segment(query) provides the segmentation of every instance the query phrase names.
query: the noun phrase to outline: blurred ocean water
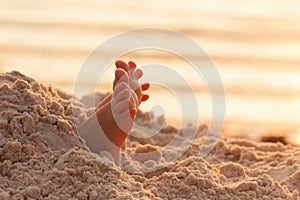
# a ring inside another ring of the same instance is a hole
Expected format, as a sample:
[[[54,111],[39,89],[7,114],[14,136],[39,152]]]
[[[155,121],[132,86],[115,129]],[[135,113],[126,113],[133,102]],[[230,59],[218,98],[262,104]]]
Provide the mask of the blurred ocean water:
[[[75,80],[82,64],[92,50],[112,36],[131,29],[147,27],[166,28],[172,29],[183,33],[201,45],[214,62],[222,78],[226,92],[227,104],[227,111],[225,123],[226,132],[238,135],[246,134],[251,131],[257,133],[253,137],[258,137],[264,134],[297,134],[300,118],[300,14],[298,10],[300,3],[296,1],[273,0],[244,2],[235,0],[219,1],[215,0],[211,1],[165,1],[151,0],[146,2],[142,1],[110,1],[83,0],[69,1],[47,0],[43,1],[31,0],[22,1],[18,0],[0,1],[0,72],[18,70],[45,83],[72,93]],[[196,76],[191,65],[182,59],[166,52],[156,51],[139,51],[122,56],[126,60],[134,60],[140,65],[155,63],[161,64],[171,67],[187,79],[195,90],[200,114],[200,119],[204,122],[209,122],[211,115],[211,100],[207,89],[201,77]],[[164,88],[154,85],[150,91],[151,100],[143,105],[142,109],[149,109],[155,105],[160,105],[165,108],[167,120],[175,124],[180,122],[180,108],[173,94]],[[113,77],[113,66],[111,66],[100,80],[99,87],[102,91],[110,91]],[[169,80],[173,88],[179,88],[187,99],[192,97],[176,80]],[[99,55],[99,59],[113,53],[115,49],[123,48],[121,44],[107,50],[107,54]],[[180,43],[162,34],[162,42]],[[92,84],[87,80],[86,85],[82,85],[83,96],[86,87]],[[197,52],[187,52],[193,55],[197,56]]]

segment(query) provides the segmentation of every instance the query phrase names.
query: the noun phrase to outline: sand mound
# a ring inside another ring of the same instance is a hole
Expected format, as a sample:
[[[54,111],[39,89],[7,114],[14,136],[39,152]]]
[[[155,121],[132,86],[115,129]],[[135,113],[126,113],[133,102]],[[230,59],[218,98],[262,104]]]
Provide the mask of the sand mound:
[[[17,72],[12,72],[0,75],[0,199],[136,199],[299,199],[300,188],[300,148],[270,143],[258,143],[246,140],[224,137],[219,140],[211,153],[205,158],[198,156],[206,129],[205,125],[199,128],[196,137],[185,153],[176,162],[170,162],[173,158],[177,158],[177,149],[186,142],[185,135],[189,133],[189,127],[179,131],[175,128],[170,126],[163,128],[160,133],[150,138],[135,138],[131,136],[128,141],[128,151],[123,154],[123,170],[116,168],[107,158],[94,155],[86,150],[81,140],[76,133],[72,113],[72,102],[76,111],[78,122],[85,120],[89,111],[77,100],[73,100],[67,95],[50,87],[46,87],[32,79]],[[177,134],[181,135],[175,145],[162,149]],[[142,124],[147,122],[147,114],[140,112],[137,121]],[[138,156],[142,153],[154,152],[147,157]],[[162,124],[163,118],[157,118],[156,125]],[[132,130],[141,134],[148,134],[140,130]],[[151,128],[156,129],[155,123]]]

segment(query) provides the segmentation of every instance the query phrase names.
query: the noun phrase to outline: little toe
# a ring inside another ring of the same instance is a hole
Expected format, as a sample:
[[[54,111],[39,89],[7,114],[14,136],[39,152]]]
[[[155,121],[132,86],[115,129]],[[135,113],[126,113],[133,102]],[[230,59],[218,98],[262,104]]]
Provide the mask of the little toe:
[[[146,101],[151,97],[147,94],[143,94],[142,97],[141,101]]]
[[[141,85],[142,90],[144,91],[149,89],[150,87],[150,83],[145,83]]]
[[[126,72],[124,69],[121,68],[119,68],[115,70],[115,78],[118,80],[123,76],[127,73]]]

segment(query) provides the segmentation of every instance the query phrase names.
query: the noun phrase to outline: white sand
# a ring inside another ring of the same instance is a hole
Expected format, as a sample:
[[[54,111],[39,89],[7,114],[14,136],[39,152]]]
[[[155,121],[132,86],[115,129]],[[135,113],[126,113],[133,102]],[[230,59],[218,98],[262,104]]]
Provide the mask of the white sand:
[[[280,143],[259,143],[247,140],[225,137],[221,138],[211,153],[205,158],[198,156],[206,129],[205,125],[199,128],[196,138],[186,152],[175,162],[168,162],[177,157],[176,153],[180,146],[185,144],[185,134],[189,134],[188,128],[181,131],[182,137],[180,137],[176,146],[170,146],[162,152],[160,148],[166,145],[179,132],[173,127],[166,127],[157,135],[151,138],[140,139],[129,137],[127,152],[123,154],[123,161],[122,170],[116,168],[107,158],[94,155],[87,151],[76,133],[74,126],[70,96],[43,85],[17,72],[13,72],[0,75],[0,200],[13,199],[154,199],[299,199],[300,185],[300,149],[289,145],[285,146]],[[76,108],[79,112],[78,120],[83,121],[87,116],[87,111],[80,102],[76,100]],[[141,124],[147,122],[146,113],[139,113],[137,121]],[[140,152],[153,152],[152,156],[144,157],[140,156]],[[160,124],[163,119],[159,118],[156,123]],[[147,135],[139,130],[133,131]]]

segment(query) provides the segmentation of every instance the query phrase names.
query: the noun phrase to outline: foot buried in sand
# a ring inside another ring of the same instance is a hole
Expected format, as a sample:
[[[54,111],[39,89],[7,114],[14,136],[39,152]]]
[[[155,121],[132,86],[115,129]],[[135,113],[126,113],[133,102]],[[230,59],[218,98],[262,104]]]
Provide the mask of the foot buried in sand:
[[[120,149],[125,147],[125,141],[127,136],[133,125],[136,115],[138,107],[142,102],[148,100],[149,95],[142,93],[149,89],[149,83],[141,84],[137,81],[142,77],[143,73],[142,70],[138,69],[134,62],[128,62],[128,64],[122,61],[116,61],[115,79],[113,83],[113,93],[100,102],[96,107],[95,115],[93,115],[79,127],[79,132],[82,138],[85,139],[87,147],[93,152],[98,154],[103,151],[108,151],[113,157],[116,165],[120,165]],[[100,124],[101,129],[98,128]]]

